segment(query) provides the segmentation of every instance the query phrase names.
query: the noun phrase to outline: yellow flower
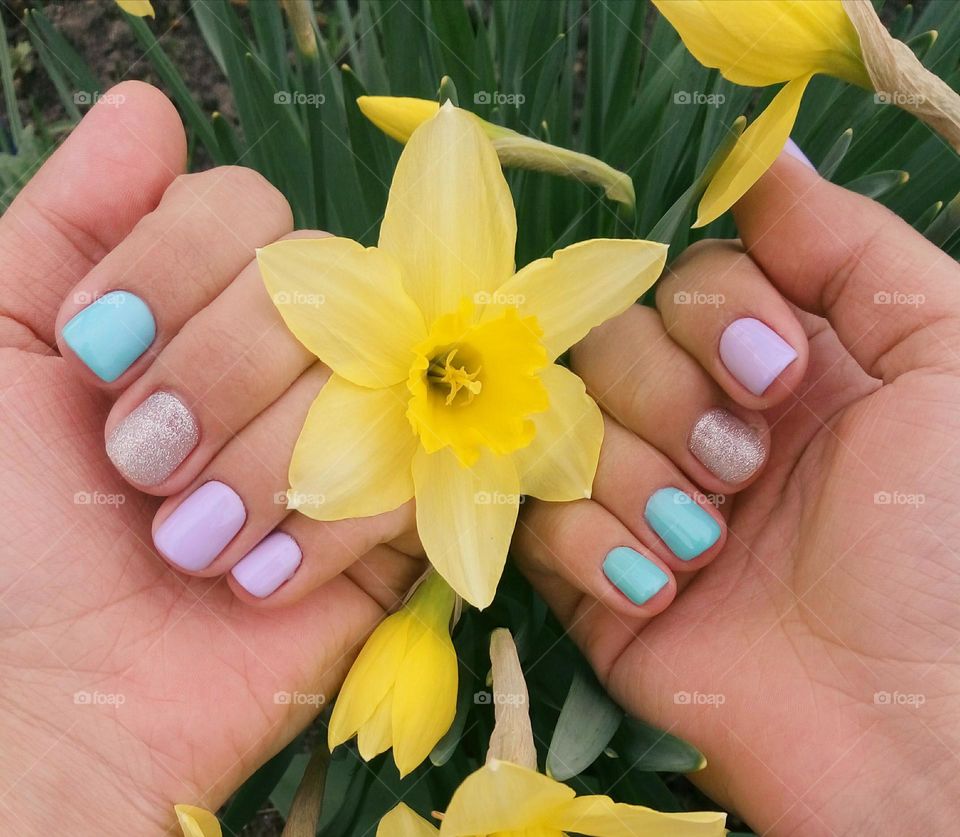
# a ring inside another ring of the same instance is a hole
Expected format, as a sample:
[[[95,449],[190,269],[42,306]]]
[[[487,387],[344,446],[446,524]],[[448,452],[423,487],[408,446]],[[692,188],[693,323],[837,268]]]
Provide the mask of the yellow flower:
[[[473,118],[492,142],[502,165],[532,169],[572,178],[602,187],[606,196],[633,209],[635,205],[635,193],[630,176],[613,168],[594,157],[550,144],[521,134],[512,130],[481,119],[468,111],[463,111]],[[366,117],[387,135],[402,143],[406,143],[416,128],[437,113],[439,105],[436,101],[404,97],[364,96],[357,99],[357,104]]]
[[[114,0],[123,11],[135,16],[144,17],[155,17],[155,12],[150,0]]]
[[[175,812],[184,837],[222,837],[221,827],[215,815],[205,809],[188,805],[179,804],[174,806]]]
[[[491,603],[504,565],[522,493],[556,502],[590,497],[604,429],[600,412],[577,377],[552,361],[594,327],[627,309],[656,279],[665,263],[666,245],[637,240],[595,240],[576,244],[514,272],[516,213],[494,149],[474,118],[448,103],[414,131],[398,162],[375,249],[341,238],[285,240],[257,252],[264,281],[289,329],[334,372],[309,411],[290,464],[290,506],[317,520],[332,520],[382,514],[416,497],[417,529],[429,560],[458,594],[480,608]]]
[[[414,770],[428,755],[453,722],[456,708],[458,678],[457,657],[449,633],[456,595],[435,572],[430,572],[400,611],[386,618],[371,635],[348,674],[334,707],[328,730],[329,745],[332,749],[357,734],[360,754],[368,760],[392,747],[395,762],[402,776]]]
[[[607,796],[592,795],[578,798],[571,788],[537,772],[495,758],[466,778],[456,791],[445,813],[439,831],[402,804],[389,812],[380,823],[376,837],[543,837],[563,837],[567,832],[600,837],[724,837],[725,814],[712,812],[664,813],[640,806],[616,803]]]
[[[750,86],[765,86],[786,82],[764,112],[747,128],[710,183],[702,199],[695,227],[703,226],[723,214],[762,176],[782,150],[794,125],[803,93],[814,73],[828,74],[869,89],[871,82],[864,65],[858,35],[840,0],[819,0],[815,2],[794,2],[790,0],[653,0],[656,6],[675,28],[692,54],[705,66],[718,69],[730,82]]]

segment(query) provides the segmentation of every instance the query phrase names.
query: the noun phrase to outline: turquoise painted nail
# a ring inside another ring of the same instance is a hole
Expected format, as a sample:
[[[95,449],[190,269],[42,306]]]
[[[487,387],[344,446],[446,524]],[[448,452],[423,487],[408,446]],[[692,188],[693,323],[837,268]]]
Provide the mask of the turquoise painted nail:
[[[154,340],[156,333],[155,321],[147,305],[137,295],[124,291],[113,291],[101,297],[74,316],[64,327],[62,333],[63,339],[73,352],[102,380],[109,383],[120,377],[146,350]]]
[[[649,525],[677,557],[685,561],[691,560],[706,551],[717,542],[721,534],[721,527],[713,517],[687,494],[675,488],[664,488],[655,492],[648,500],[644,514]]]
[[[635,550],[628,547],[616,547],[608,553],[603,563],[603,571],[607,578],[628,598],[635,604],[641,605],[647,602],[668,583],[668,576],[655,564]]]

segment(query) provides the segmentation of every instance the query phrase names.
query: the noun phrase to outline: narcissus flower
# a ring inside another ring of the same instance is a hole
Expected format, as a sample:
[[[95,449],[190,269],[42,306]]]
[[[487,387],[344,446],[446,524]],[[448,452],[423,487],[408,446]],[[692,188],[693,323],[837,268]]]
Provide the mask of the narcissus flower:
[[[765,172],[783,149],[795,122],[804,92],[814,74],[827,74],[856,85],[886,94],[889,100],[901,105],[942,133],[957,147],[960,99],[945,83],[924,68],[906,45],[893,38],[885,31],[869,0],[654,0],[655,5],[677,30],[689,50],[705,66],[718,69],[730,82],[750,86],[784,85],[761,115],[747,128],[714,177],[702,198],[695,227],[706,225],[731,207]]]
[[[539,773],[505,761],[493,760],[466,778],[455,792],[438,829],[403,805],[398,805],[382,819],[376,837],[537,837],[562,837],[569,832],[592,837],[724,837],[725,814],[712,812],[664,813],[640,806],[616,803],[608,797],[597,795],[578,797],[571,788]]]
[[[329,745],[332,749],[357,734],[360,754],[368,760],[392,747],[394,760],[401,774],[405,775],[421,764],[452,724],[456,709],[458,679],[457,658],[450,636],[450,623],[456,600],[454,592],[435,572],[431,572],[417,588],[404,606],[381,623],[364,646],[348,674],[334,707],[328,729]]]
[[[154,9],[150,0],[115,0],[118,6],[124,11],[130,14],[141,17],[155,17]]]
[[[174,806],[175,812],[184,837],[222,837],[222,830],[219,822],[214,814],[202,808],[188,805],[179,804]]]
[[[414,131],[398,162],[376,248],[339,238],[285,240],[257,252],[263,279],[289,329],[334,372],[309,411],[290,464],[290,506],[317,520],[334,520],[380,514],[415,498],[418,533],[431,564],[462,597],[480,608],[491,603],[504,565],[522,494],[560,502],[590,496],[603,434],[601,413],[577,377],[553,361],[594,327],[627,309],[658,277],[666,260],[666,245],[638,240],[594,240],[576,244],[514,272],[516,212],[495,152],[476,119],[448,103]]]

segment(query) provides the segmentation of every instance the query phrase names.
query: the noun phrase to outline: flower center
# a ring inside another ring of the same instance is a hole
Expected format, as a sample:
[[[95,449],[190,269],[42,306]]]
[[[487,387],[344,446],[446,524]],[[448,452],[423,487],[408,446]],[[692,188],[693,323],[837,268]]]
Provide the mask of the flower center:
[[[454,347],[445,357],[437,356],[430,362],[426,376],[431,386],[436,387],[441,387],[445,386],[449,388],[445,401],[446,406],[453,405],[461,391],[465,391],[465,399],[461,399],[459,403],[464,404],[470,404],[475,396],[479,394],[482,388],[482,383],[476,379],[483,367],[477,366],[473,372],[468,372],[465,366],[455,366],[452,362],[460,349]]]

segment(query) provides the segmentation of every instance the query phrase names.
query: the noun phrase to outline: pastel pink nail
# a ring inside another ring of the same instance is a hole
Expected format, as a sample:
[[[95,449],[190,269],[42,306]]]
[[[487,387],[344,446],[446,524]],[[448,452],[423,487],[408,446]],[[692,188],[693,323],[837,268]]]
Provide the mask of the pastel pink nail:
[[[232,574],[236,581],[249,593],[258,598],[266,598],[294,575],[302,560],[302,553],[296,541],[286,533],[275,532],[269,535],[234,566]]]
[[[804,164],[810,169],[816,172],[816,168],[806,155],[794,141],[790,138],[788,138],[784,147],[783,151]]]
[[[747,389],[756,396],[762,395],[770,385],[798,356],[796,351],[775,332],[757,318],[741,318],[728,325],[720,338],[719,351],[722,362],[729,372]]]
[[[243,502],[235,491],[222,482],[210,481],[197,488],[171,513],[157,529],[153,536],[155,547],[168,561],[185,570],[196,572],[208,567],[239,531],[245,522],[246,512]]]

